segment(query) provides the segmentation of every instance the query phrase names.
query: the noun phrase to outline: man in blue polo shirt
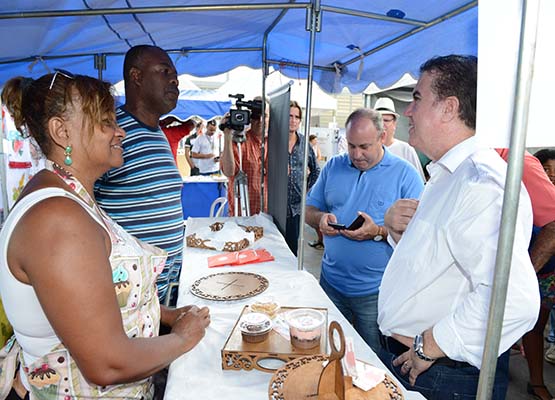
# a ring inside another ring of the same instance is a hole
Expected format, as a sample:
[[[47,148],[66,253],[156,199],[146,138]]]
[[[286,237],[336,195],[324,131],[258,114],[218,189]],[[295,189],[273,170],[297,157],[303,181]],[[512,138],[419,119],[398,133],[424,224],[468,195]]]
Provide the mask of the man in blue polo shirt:
[[[349,152],[334,157],[326,163],[317,181],[310,191],[307,202],[306,222],[313,227],[320,229],[324,236],[325,251],[323,256],[320,283],[325,292],[368,344],[377,352],[380,348],[377,314],[378,291],[385,268],[393,251],[386,240],[387,230],[383,225],[385,212],[398,199],[419,197],[423,189],[423,182],[415,168],[406,161],[390,153],[382,144],[384,130],[381,114],[371,109],[357,109],[346,120],[346,136]],[[331,226],[338,223],[348,226],[360,215],[363,219],[363,225],[353,230]]]

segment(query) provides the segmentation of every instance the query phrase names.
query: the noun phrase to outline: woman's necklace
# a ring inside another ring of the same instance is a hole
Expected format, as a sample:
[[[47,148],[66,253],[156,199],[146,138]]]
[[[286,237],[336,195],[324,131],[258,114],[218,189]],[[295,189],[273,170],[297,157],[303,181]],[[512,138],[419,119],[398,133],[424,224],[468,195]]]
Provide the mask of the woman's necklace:
[[[47,159],[47,166],[50,166],[49,170],[50,170],[59,177],[81,198],[90,206],[94,208],[98,208],[95,201],[77,178],[70,172],[55,162]]]
[[[46,162],[46,168],[55,174],[67,184],[97,215],[103,223],[109,234],[112,241],[121,241],[120,237],[110,228],[111,224],[111,220],[103,210],[99,207],[94,199],[75,176],[57,163],[47,159]]]

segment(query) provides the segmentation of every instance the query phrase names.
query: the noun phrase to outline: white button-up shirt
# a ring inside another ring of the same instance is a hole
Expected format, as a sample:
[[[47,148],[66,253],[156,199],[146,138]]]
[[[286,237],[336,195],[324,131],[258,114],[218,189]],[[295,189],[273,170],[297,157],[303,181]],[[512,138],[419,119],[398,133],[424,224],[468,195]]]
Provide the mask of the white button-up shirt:
[[[383,276],[379,294],[378,322],[383,335],[390,336],[394,333],[412,337],[432,327],[435,341],[450,359],[468,362],[480,369],[482,359],[493,280],[507,164],[493,150],[479,146],[475,138],[470,138],[457,145],[427,169],[432,177],[426,186],[416,212],[396,248]],[[529,197],[523,185],[520,195],[512,261],[500,347],[500,355],[535,325],[539,309],[540,300],[537,279],[527,251],[532,230],[532,211]]]
[[[192,152],[203,154],[214,154],[214,136],[208,136],[207,133],[196,138],[192,146]],[[217,172],[219,169],[219,162],[214,161],[214,158],[194,158],[196,167],[198,166],[200,173],[208,173]]]

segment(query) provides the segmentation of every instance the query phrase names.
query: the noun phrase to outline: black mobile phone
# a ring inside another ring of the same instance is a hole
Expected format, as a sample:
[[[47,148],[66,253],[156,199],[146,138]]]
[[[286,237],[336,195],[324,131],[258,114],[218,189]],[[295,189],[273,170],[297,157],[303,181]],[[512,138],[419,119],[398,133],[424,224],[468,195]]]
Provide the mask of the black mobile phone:
[[[361,215],[360,215],[345,229],[350,230],[355,230],[360,228],[364,223],[364,217]]]
[[[328,222],[328,225],[335,229],[339,230],[346,229],[346,226],[343,224],[338,223]]]

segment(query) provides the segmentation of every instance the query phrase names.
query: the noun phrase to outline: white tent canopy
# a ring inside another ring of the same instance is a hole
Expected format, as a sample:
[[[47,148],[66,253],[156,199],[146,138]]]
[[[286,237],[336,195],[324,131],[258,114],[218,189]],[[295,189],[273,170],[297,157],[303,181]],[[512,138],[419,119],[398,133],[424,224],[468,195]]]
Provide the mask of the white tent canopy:
[[[245,99],[251,99],[262,94],[262,70],[256,70],[246,67],[238,67],[228,73],[229,77],[228,81],[218,89],[218,93],[225,96],[240,93],[245,95]],[[278,71],[272,71],[267,78],[266,83],[266,92],[268,93],[285,85],[292,81],[291,90],[291,99],[297,101],[304,108],[306,104],[307,86],[306,79],[292,79],[285,76]],[[327,110],[335,110],[337,107],[337,100],[320,89],[317,85],[313,85],[312,109]]]

